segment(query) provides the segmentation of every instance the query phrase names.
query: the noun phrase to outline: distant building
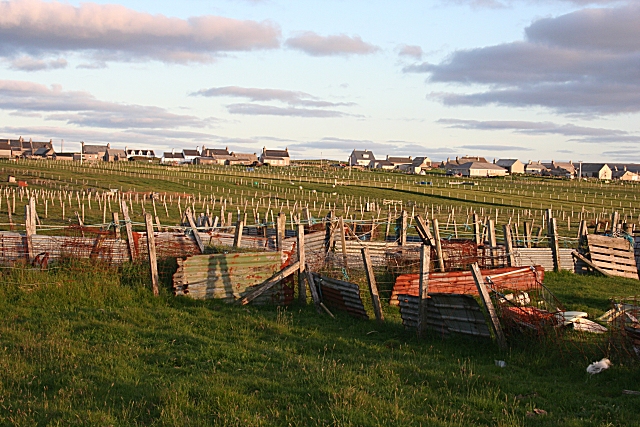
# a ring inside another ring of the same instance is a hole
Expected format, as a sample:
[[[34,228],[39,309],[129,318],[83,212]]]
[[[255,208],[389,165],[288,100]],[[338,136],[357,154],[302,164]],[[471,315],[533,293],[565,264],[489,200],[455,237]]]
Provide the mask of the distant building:
[[[610,167],[606,164],[602,163],[583,163],[579,166],[578,170],[582,178],[594,178],[602,180],[612,180],[612,171]]]
[[[516,159],[500,159],[495,163],[499,166],[507,169],[508,173],[512,175],[515,174],[525,174],[525,166],[520,160]]]
[[[21,158],[38,157],[51,158],[54,152],[52,140],[47,142],[35,141],[31,140],[33,139],[25,140],[22,136],[17,139],[10,139],[0,141],[2,142],[6,142],[11,149],[11,158]],[[6,145],[5,147],[5,156],[6,154]],[[36,154],[37,151],[41,154]]]
[[[125,161],[128,160],[125,150],[108,148],[105,153],[103,160],[107,162]]]
[[[612,179],[624,181],[640,181],[640,174],[631,171],[626,169],[625,166],[622,170],[618,170],[616,166],[612,173]]]
[[[525,173],[529,174],[538,175],[542,175],[547,173],[548,171],[547,167],[544,165],[539,161],[535,162],[529,161],[525,166]]]
[[[566,177],[571,179],[575,177],[577,173],[576,168],[572,161],[566,162],[556,162],[552,160],[552,162],[543,164],[547,167],[547,175]]]
[[[290,166],[290,159],[288,149],[282,150],[268,150],[264,146],[262,153],[260,157],[260,162],[272,166]]]
[[[373,163],[374,167],[377,169],[389,170],[393,170],[395,167],[394,163],[393,163],[388,160],[384,159],[385,160],[375,160]]]
[[[462,176],[473,177],[487,177],[506,176],[507,170],[495,164],[486,162],[473,161],[460,164],[453,164],[446,170],[456,174],[460,173]]]
[[[80,161],[81,155],[81,153],[77,152],[67,152],[63,153],[55,153],[52,160],[73,161]]]
[[[386,160],[392,164],[394,169],[398,169],[402,166],[409,166],[411,165],[413,161],[411,157],[412,156],[406,157],[404,157],[388,156],[388,154]]]
[[[9,142],[0,142],[0,158],[6,159],[13,158],[12,154],[12,150],[11,146]]]
[[[107,150],[110,149],[110,144],[102,145],[92,145],[86,144],[82,140],[81,145],[82,160],[87,161],[100,161],[104,160]]]
[[[259,161],[256,153],[238,153],[232,152],[231,157],[226,164],[229,165],[239,165],[248,166],[255,165]]]
[[[199,149],[197,146],[195,150],[189,149],[183,149],[182,152],[184,159],[183,163],[194,163],[195,159],[201,156]]]
[[[185,163],[185,157],[183,153],[182,152],[178,153],[177,153],[173,150],[170,152],[164,152],[162,157],[161,160],[162,163],[175,164],[180,164]]]
[[[150,149],[132,149],[125,147],[126,156],[128,160],[141,161],[148,161],[152,160],[156,158],[155,151]]]
[[[429,157],[423,156],[425,157],[415,157],[412,162],[412,166],[414,169],[413,173],[419,173],[422,171],[431,169],[432,165],[432,161]]]
[[[351,154],[349,158],[349,166],[359,166],[369,168],[373,168],[376,160],[374,155],[372,151],[366,150],[356,150],[354,149]]]

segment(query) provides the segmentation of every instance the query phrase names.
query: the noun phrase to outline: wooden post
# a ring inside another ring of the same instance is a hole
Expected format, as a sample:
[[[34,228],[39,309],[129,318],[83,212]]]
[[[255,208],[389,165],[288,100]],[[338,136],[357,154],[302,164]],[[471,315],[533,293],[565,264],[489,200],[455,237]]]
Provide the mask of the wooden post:
[[[27,261],[30,262],[34,259],[34,256],[32,240],[32,233],[33,231],[31,223],[32,219],[31,211],[31,207],[28,203],[25,206],[25,222],[26,242],[26,246],[27,252],[26,250]]]
[[[511,225],[506,223],[503,227],[504,239],[507,255],[507,264],[511,267],[515,266],[515,255],[513,245],[511,230]]]
[[[392,216],[390,208],[389,209],[386,226],[385,233],[385,241],[387,241],[389,236],[391,235],[391,220]]]
[[[526,244],[527,249],[532,247],[532,241],[531,243],[532,237],[532,226],[530,222],[526,221],[524,223],[524,232]]]
[[[473,215],[473,227],[476,245],[480,245],[482,244],[481,235],[480,220],[478,214],[474,212]]]
[[[324,244],[325,248],[325,254],[332,250],[333,244],[333,226],[332,222],[333,216],[333,211],[328,211],[325,221],[325,237]]]
[[[506,340],[494,307],[487,289],[484,283],[482,275],[477,263],[475,263],[470,267],[480,296],[489,315],[494,333],[498,343],[501,349],[506,349]]]
[[[115,239],[119,239],[121,238],[120,231],[119,216],[118,212],[112,212],[112,217],[114,225],[114,234]]]
[[[304,237],[304,224],[298,224],[297,237],[297,248],[299,264],[300,264],[298,274],[298,290],[299,302],[302,304],[306,304],[305,272],[306,266],[305,242]]]
[[[127,242],[131,261],[134,261],[136,257],[135,245],[130,217],[129,218],[128,207],[126,201],[122,198],[121,205],[121,209],[123,214],[123,218],[125,222],[125,227],[127,235]]]
[[[151,278],[152,284],[152,288],[154,296],[158,296],[159,292],[158,287],[159,283],[159,278],[157,265],[156,252],[155,239],[153,227],[152,217],[150,213],[145,213],[145,220],[147,235],[148,256],[149,258]]]
[[[430,263],[430,252],[431,248],[428,246],[423,244],[421,247],[420,262],[419,293],[419,305],[418,332],[419,337],[423,335],[425,331],[427,323],[428,295],[428,286]]]
[[[185,211],[186,216],[190,226],[193,232],[194,238],[198,246],[201,253],[204,253],[205,249],[204,250],[204,245],[202,241],[196,226],[192,213],[191,208],[188,207]]]
[[[616,211],[614,211],[611,216],[611,226],[610,231],[612,235],[614,235],[618,228],[619,218],[619,213]]]
[[[418,233],[424,244],[430,247],[434,245],[434,239],[429,228],[428,224],[420,215],[416,215],[414,218],[416,222],[415,227]]]
[[[559,243],[558,238],[556,218],[550,218],[548,224],[548,234],[550,238],[550,244],[552,251],[554,266],[554,271],[558,273],[561,269],[559,250]]]
[[[445,268],[442,248],[440,236],[438,220],[435,218],[433,218],[432,223],[434,239],[435,241],[436,255],[438,259],[438,264],[440,272],[445,272]]]
[[[396,237],[399,246],[403,246],[406,245],[407,218],[409,216],[405,210],[401,210],[401,215],[397,218],[396,223],[397,224]]]
[[[341,247],[343,259],[344,267],[348,269],[348,261],[347,257],[346,240],[344,222],[343,218],[341,216],[339,219],[340,236],[341,242]]]
[[[490,218],[487,221],[487,230],[490,250],[489,251],[491,259],[491,265],[496,267],[497,261],[495,257],[497,244],[494,220]]]
[[[361,249],[365,270],[367,277],[370,292],[375,315],[377,321],[382,322],[384,321],[384,316],[382,311],[376,282],[370,257],[369,250],[367,246],[366,246]]]
[[[311,272],[307,266],[305,266],[305,271],[308,284],[313,301],[317,312],[320,314],[322,313],[320,309],[321,307],[325,309],[332,317],[334,317],[332,313],[323,305],[321,301]]]
[[[237,222],[235,229],[234,239],[233,246],[234,248],[238,248],[242,245],[241,244],[243,229],[244,224],[242,220],[241,220]]]
[[[286,213],[280,212],[277,217],[276,226],[276,246],[278,251],[282,251],[283,247],[283,242],[285,238],[286,220]]]

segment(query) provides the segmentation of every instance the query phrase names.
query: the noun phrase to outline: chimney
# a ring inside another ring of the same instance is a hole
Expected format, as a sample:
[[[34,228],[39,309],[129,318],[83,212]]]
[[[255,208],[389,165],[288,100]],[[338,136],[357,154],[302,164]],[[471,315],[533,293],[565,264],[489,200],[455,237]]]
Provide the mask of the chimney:
[[[628,166],[624,165],[624,171],[627,171],[627,167]],[[617,171],[617,166],[616,169]]]
[[[496,158],[493,159],[493,164],[496,164]]]
[[[110,149],[110,143],[107,144],[107,149]]]
[[[172,147],[171,152],[172,155],[175,154],[175,149],[173,148]]]

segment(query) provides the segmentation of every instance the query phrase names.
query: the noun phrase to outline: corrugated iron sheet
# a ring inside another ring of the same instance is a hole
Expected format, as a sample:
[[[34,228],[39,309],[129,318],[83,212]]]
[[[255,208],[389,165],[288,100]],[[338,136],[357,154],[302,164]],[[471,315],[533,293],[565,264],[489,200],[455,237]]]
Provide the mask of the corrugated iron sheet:
[[[183,260],[178,259],[178,269],[173,278],[174,295],[184,295],[197,299],[220,299],[231,302],[242,298],[285,266],[279,252],[259,252],[257,253],[244,253],[201,255],[196,255]],[[284,280],[256,299],[252,303],[261,304],[273,303],[278,304],[289,304],[293,299],[293,287],[290,280]]]
[[[355,317],[367,319],[369,318],[362,301],[360,294],[360,289],[358,285],[353,283],[343,281],[319,275],[314,273],[314,282],[318,285],[322,300],[329,306],[345,311]]]
[[[473,336],[490,338],[491,336],[486,320],[477,301],[471,295],[445,294],[430,294],[427,300],[427,312],[426,327],[443,335],[448,335],[452,332]],[[418,327],[419,309],[419,297],[403,294],[398,297],[403,325],[407,328],[414,329]]]
[[[552,271],[554,267],[552,252],[551,248],[519,248],[514,249],[515,255],[516,266],[522,266],[539,265],[548,270]],[[571,255],[573,249],[567,248],[560,248],[559,252],[560,256],[560,262],[562,270],[575,271],[574,261]]]
[[[464,294],[473,295],[477,295],[477,289],[471,271],[457,271],[455,272],[433,272],[429,273],[428,293]],[[529,270],[496,279],[501,283],[508,283],[508,288],[515,290],[526,290],[536,286],[536,277],[542,283],[544,276],[544,269],[540,266],[535,266],[536,276]],[[391,305],[398,305],[398,295],[404,294],[417,297],[419,294],[419,274],[404,274],[397,277],[392,293],[390,301]],[[496,275],[521,269],[523,267],[506,267],[497,269],[485,269],[481,270],[483,276],[492,275]]]

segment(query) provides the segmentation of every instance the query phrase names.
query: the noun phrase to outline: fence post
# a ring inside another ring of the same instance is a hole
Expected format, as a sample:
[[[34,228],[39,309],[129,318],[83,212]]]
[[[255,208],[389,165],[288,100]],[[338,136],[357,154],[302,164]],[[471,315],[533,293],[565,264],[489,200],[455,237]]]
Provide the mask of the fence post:
[[[194,237],[197,244],[201,253],[204,253],[204,245],[201,239],[195,223],[191,209],[189,207],[184,211],[190,226],[193,232]]]
[[[304,225],[299,223],[297,231],[297,245],[298,259],[300,264],[299,268],[298,277],[299,303],[306,304],[305,272],[306,264],[305,244],[304,239]],[[310,288],[313,285],[309,284]]]
[[[125,227],[127,235],[127,240],[130,257],[131,261],[134,261],[136,257],[135,248],[135,244],[133,236],[131,221],[129,216],[127,202],[123,199],[121,202],[121,207],[123,215],[123,218],[125,222]]]
[[[428,294],[428,286],[430,263],[430,247],[424,244],[421,246],[420,263],[419,292],[419,307],[418,330],[418,335],[423,336],[427,324]]]
[[[398,218],[396,223],[397,225],[396,238],[398,241],[398,246],[402,246],[406,245],[407,218],[408,215],[406,210],[402,210],[401,214]]]
[[[495,229],[495,225],[494,220],[489,218],[487,221],[487,230],[489,242],[489,247],[490,247],[489,251],[491,259],[491,265],[496,267],[497,261],[495,258],[497,243]]]
[[[434,239],[435,241],[436,255],[438,259],[439,270],[442,272],[445,272],[445,268],[441,241],[438,220],[433,217],[432,222]]]
[[[526,221],[524,221],[524,230],[526,245],[525,245],[528,249],[532,247],[531,239],[532,241],[532,227],[530,222]]]
[[[550,244],[552,252],[553,259],[554,265],[554,271],[558,273],[561,269],[560,259],[559,252],[559,243],[558,239],[556,218],[551,217],[548,222],[548,234],[550,238]]]
[[[506,349],[506,340],[489,294],[484,282],[482,275],[477,263],[474,263],[471,267],[472,274],[478,290],[478,292],[490,317],[493,330],[499,345],[502,350]]]
[[[159,293],[158,286],[159,279],[157,263],[156,252],[155,239],[151,214],[145,212],[145,220],[147,235],[148,256],[150,265],[150,269],[152,285],[152,288],[154,296],[158,296]]]
[[[285,238],[286,220],[286,213],[280,212],[277,217],[276,224],[276,246],[278,251],[282,251],[283,247],[283,242]]]
[[[112,217],[114,225],[114,234],[115,239],[119,239],[121,238],[120,231],[119,217],[118,212],[112,212]]]
[[[241,245],[242,237],[244,222],[241,220],[239,220],[236,225],[235,229],[233,247],[238,249]]]
[[[478,214],[474,212],[473,215],[473,227],[476,245],[481,245],[482,241],[481,242],[481,237],[480,222]]]
[[[367,278],[373,306],[376,319],[380,322],[384,322],[384,316],[382,312],[379,295],[371,261],[368,247],[364,246],[361,250],[363,258],[364,265]]]
[[[511,267],[515,266],[515,256],[513,246],[511,230],[511,225],[506,223],[503,227],[504,240],[507,253],[507,264]]]

